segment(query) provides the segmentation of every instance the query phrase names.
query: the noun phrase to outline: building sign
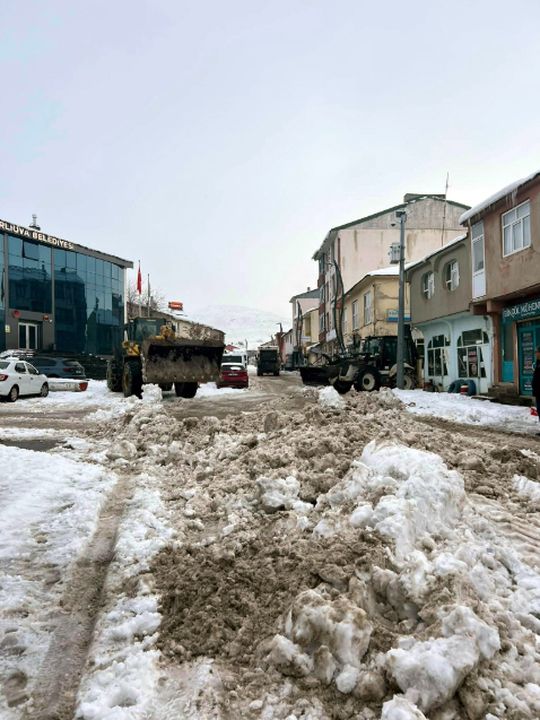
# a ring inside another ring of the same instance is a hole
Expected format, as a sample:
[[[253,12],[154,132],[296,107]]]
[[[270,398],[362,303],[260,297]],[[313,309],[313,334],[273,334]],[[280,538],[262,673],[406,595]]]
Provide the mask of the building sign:
[[[178,301],[170,301],[168,304],[168,308],[171,310],[178,311],[182,311],[183,309],[183,303]]]
[[[521,303],[517,305],[503,309],[502,318],[504,322],[508,322],[517,321],[538,316],[540,316],[540,298]]]
[[[388,309],[387,312],[387,322],[397,323],[398,321],[398,317],[399,313],[397,309]],[[410,315],[406,314],[404,316],[404,322],[409,323],[410,323],[411,319]]]
[[[2,231],[7,232],[20,237],[48,244],[60,249],[71,250],[75,248],[74,244],[68,241],[43,233],[40,231],[13,224],[6,221],[0,220],[0,232]]]

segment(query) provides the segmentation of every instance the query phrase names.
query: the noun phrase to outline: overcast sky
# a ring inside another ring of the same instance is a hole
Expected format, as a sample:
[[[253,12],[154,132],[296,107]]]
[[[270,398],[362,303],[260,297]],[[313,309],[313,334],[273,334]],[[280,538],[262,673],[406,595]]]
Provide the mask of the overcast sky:
[[[539,168],[540,158],[540,55],[539,51],[540,3],[536,0],[371,1],[354,0],[91,0],[4,0],[0,5],[2,86],[0,124],[0,218],[27,225],[35,211],[44,231],[136,261],[168,298],[183,300],[187,310],[210,304],[241,304],[287,314],[290,295],[316,284],[316,269],[311,257],[331,227],[400,202],[405,192],[443,192],[446,173],[450,171],[450,199],[473,204],[515,179]]]

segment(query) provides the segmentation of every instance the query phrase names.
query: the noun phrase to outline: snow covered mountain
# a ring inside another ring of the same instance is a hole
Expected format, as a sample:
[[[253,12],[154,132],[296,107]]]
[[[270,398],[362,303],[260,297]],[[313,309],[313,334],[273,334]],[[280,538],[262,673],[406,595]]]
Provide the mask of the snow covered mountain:
[[[249,348],[252,349],[264,342],[268,341],[273,334],[278,330],[281,322],[284,332],[291,328],[291,318],[266,311],[242,306],[224,305],[211,305],[188,313],[188,319],[198,321],[226,332],[226,342],[233,344],[243,342],[247,339]]]

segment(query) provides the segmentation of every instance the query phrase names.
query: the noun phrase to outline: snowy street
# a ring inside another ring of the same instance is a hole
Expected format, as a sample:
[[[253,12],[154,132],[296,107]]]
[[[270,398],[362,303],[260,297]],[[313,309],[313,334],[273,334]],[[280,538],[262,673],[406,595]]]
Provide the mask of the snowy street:
[[[249,391],[203,386],[192,401],[147,385],[142,400],[109,393],[103,382],[92,381],[86,393],[59,392],[0,406],[0,501],[0,718],[4,719],[165,720],[169,719],[354,720],[515,720],[540,717],[540,670],[537,641],[540,628],[540,519],[540,424],[527,408],[502,406],[463,397],[414,391],[338,394],[331,388],[304,388],[295,373],[251,378]]]

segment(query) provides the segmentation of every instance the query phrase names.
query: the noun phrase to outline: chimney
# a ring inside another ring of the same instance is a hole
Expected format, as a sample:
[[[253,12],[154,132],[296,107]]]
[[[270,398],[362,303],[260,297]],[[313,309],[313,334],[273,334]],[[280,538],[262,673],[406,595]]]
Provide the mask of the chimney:
[[[308,285],[307,290],[308,293],[309,291],[310,293],[311,289]]]
[[[39,225],[37,225],[37,216],[36,214],[32,214],[32,222],[29,227],[36,230],[40,230],[41,229]]]

